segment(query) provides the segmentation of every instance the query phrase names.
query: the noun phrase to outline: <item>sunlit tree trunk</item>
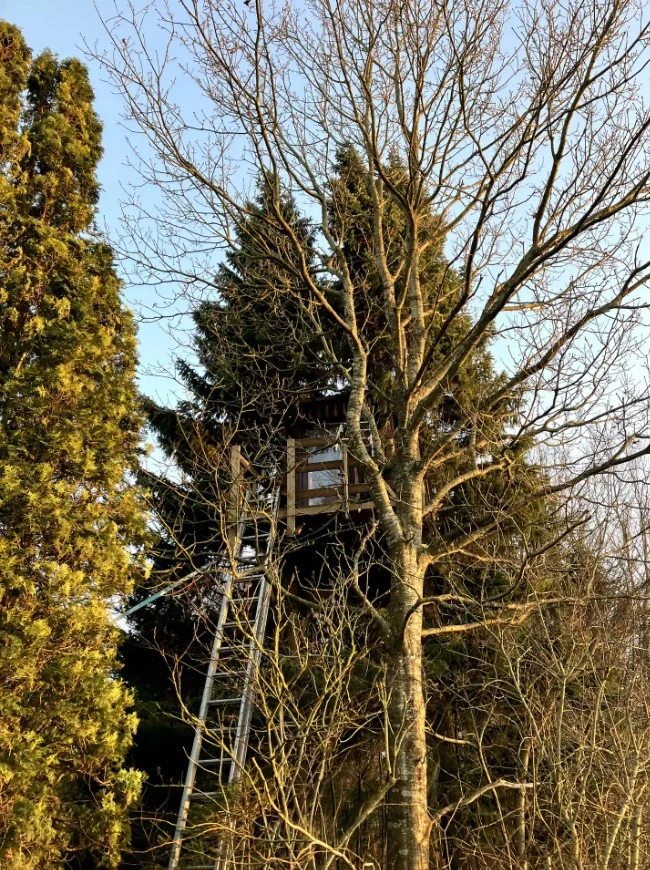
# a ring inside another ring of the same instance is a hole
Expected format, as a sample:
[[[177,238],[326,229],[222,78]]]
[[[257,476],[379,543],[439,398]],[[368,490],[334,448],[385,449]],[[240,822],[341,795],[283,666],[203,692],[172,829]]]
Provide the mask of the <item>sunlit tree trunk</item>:
[[[426,870],[429,865],[429,834],[430,826],[427,805],[427,779],[425,713],[422,674],[422,610],[416,604],[422,595],[423,572],[415,547],[407,543],[395,557],[393,585],[391,592],[390,615],[395,637],[393,647],[390,652],[390,720],[395,741],[395,771],[398,780],[388,796],[388,844],[389,866],[398,870]]]

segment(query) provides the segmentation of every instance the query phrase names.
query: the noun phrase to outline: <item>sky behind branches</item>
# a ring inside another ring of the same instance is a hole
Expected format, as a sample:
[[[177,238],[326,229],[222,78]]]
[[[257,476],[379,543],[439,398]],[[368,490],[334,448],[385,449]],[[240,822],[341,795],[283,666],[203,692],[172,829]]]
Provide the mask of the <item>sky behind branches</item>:
[[[78,57],[87,63],[96,97],[96,109],[104,126],[103,140],[104,154],[99,170],[99,178],[102,189],[98,214],[99,227],[106,230],[109,237],[118,233],[121,213],[120,205],[125,186],[138,181],[135,171],[128,166],[129,148],[126,131],[120,123],[122,100],[103,79],[98,64],[85,56],[85,43],[92,47],[96,44],[105,45],[106,41],[99,15],[92,0],[0,0],[0,16],[21,29],[28,44],[35,55],[48,47],[61,58]],[[134,287],[125,282],[124,295],[127,302],[137,313],[140,348],[140,381],[142,390],[160,401],[167,401],[179,390],[169,376],[173,366],[173,356],[178,350],[177,343],[183,332],[169,335],[169,323],[165,319],[157,320],[151,309],[158,302],[154,289]],[[109,16],[113,2],[98,0],[97,7],[102,14]]]
[[[123,101],[104,80],[98,64],[86,56],[86,45],[101,50],[109,45],[99,16],[110,18],[114,8],[113,0],[96,0],[97,9],[92,0],[0,0],[0,16],[21,28],[28,43],[35,54],[48,47],[62,58],[73,56],[84,58],[89,66],[91,79],[96,95],[96,109],[104,125],[104,155],[99,172],[102,191],[99,207],[99,226],[105,226],[109,238],[117,236],[120,228],[121,210],[120,204],[126,197],[125,189],[131,184],[136,186],[141,182],[135,170],[129,166],[130,149],[126,131],[120,122]],[[163,402],[172,400],[182,389],[171,380],[174,354],[190,357],[190,350],[177,344],[187,342],[187,320],[170,336],[168,329],[179,325],[165,318],[170,314],[166,293],[161,289],[137,287],[125,281],[124,296],[138,314],[141,363],[141,386],[144,392]],[[185,88],[182,75],[175,82],[175,97],[183,104],[191,99],[192,86]],[[497,359],[508,368],[509,356],[507,341],[503,338],[500,344],[492,349]],[[155,193],[148,189],[146,194],[148,210],[155,211]],[[182,300],[172,312],[185,304]],[[646,241],[644,255],[649,247]]]

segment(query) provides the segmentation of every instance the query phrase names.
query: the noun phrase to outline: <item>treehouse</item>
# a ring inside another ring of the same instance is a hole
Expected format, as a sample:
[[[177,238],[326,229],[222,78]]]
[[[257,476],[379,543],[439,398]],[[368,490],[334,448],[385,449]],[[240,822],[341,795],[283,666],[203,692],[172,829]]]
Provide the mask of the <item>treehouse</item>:
[[[287,533],[294,536],[307,518],[316,515],[354,512],[364,518],[372,508],[369,488],[358,462],[349,450],[345,427],[347,404],[344,396],[326,396],[303,403],[298,417],[287,433],[285,473],[282,489],[282,505],[279,518],[285,521]]]
[[[345,426],[347,406],[346,398],[341,396],[326,396],[301,403],[297,417],[287,428],[278,517],[290,535],[295,535],[306,518],[324,514],[349,513],[361,514],[360,519],[365,519],[373,507],[369,485],[365,480],[359,463],[349,449]],[[231,447],[231,476],[236,484],[231,504],[238,504],[241,500],[249,466],[238,445]]]

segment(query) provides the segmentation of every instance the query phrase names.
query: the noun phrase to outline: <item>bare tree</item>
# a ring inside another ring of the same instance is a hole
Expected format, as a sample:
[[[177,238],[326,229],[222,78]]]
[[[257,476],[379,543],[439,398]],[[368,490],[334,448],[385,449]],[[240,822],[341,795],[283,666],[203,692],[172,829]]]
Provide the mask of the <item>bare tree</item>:
[[[624,598],[620,577],[608,576],[607,560],[594,558],[581,541],[573,539],[575,557],[565,551],[560,568],[556,554],[548,560],[544,570],[557,574],[554,582],[568,593],[562,602],[534,613],[521,631],[498,627],[490,632],[500,655],[494,656],[485,674],[482,698],[477,693],[460,701],[466,706],[473,700],[473,726],[463,735],[484,768],[483,776],[490,780],[509,754],[508,763],[523,787],[513,801],[504,792],[493,807],[485,809],[484,820],[493,830],[487,841],[476,830],[475,819],[460,814],[442,831],[448,852],[460,858],[473,854],[477,867],[555,867],[590,868],[633,867],[648,851],[648,827],[642,821],[647,799],[650,728],[648,697],[647,649],[639,646],[637,632],[639,616],[643,619],[648,603],[642,596]],[[494,723],[500,723],[504,736],[501,741],[494,739]]]
[[[184,831],[182,864],[214,864],[217,856],[229,867],[351,867],[381,859],[386,837],[377,814],[395,781],[395,755],[409,729],[406,721],[397,732],[389,725],[387,672],[381,651],[381,639],[358,599],[362,566],[360,556],[369,540],[355,551],[352,559],[321,566],[320,580],[308,588],[287,578],[286,559],[299,552],[304,543],[288,542],[264,566],[273,594],[264,644],[260,642],[245,591],[250,575],[259,576],[259,564],[247,561],[242,568],[241,553],[233,546],[232,525],[241,501],[233,492],[233,480],[226,477],[222,453],[213,453],[213,475],[229,483],[218,504],[230,508],[222,513],[208,545],[222,547],[222,571],[201,564],[201,553],[184,550],[178,527],[165,527],[161,536],[176,544],[176,557],[184,563],[195,561],[195,571],[180,583],[168,583],[174,571],[154,577],[154,584],[175,604],[185,623],[184,642],[172,649],[163,631],[151,641],[167,664],[177,693],[177,718],[202,732],[202,750],[193,790],[202,800],[191,806]],[[223,595],[231,595],[228,638],[219,660],[219,678],[210,695],[215,708],[207,721],[201,722],[196,710],[196,690],[212,652]],[[144,806],[137,821],[147,836],[147,846],[138,850],[146,866],[167,866],[176,817]],[[249,665],[251,645],[259,651],[259,663],[248,689],[255,712],[245,762],[238,754],[235,737],[239,708],[226,703],[241,685],[241,671]],[[269,512],[248,502],[248,525],[261,534],[268,528]],[[234,488],[250,494],[252,470],[246,478],[234,481]],[[237,767],[237,776],[216,787],[230,762]],[[232,579],[236,593],[224,586],[227,573]],[[197,445],[198,428],[191,428],[192,442]],[[334,534],[332,544],[344,546]]]
[[[123,8],[106,24],[114,50],[102,60],[125,98],[127,117],[142,138],[140,172],[159,191],[152,234],[142,210],[134,214],[131,256],[148,279],[211,291],[217,247],[226,247],[250,210],[249,176],[274,179],[274,218],[297,258],[291,268],[308,293],[297,297],[301,319],[321,338],[321,351],[348,392],[347,430],[351,448],[371,487],[374,510],[389,556],[392,589],[385,611],[366,605],[384,639],[391,733],[403,735],[396,750],[395,781],[388,795],[388,866],[397,870],[428,868],[430,835],[447,806],[430,806],[427,791],[427,719],[422,674],[423,643],[451,634],[483,631],[534,615],[550,594],[487,602],[454,584],[432,599],[425,595],[425,575],[451,558],[490,559],[493,543],[524,506],[514,496],[507,511],[479,510],[470,530],[443,523],[455,495],[466,484],[505,474],[524,444],[534,446],[548,473],[532,479],[524,503],[553,499],[556,507],[581,483],[647,453],[647,391],[644,379],[633,375],[649,262],[642,257],[641,232],[650,188],[649,111],[640,92],[646,77],[650,32],[640,3],[609,0],[562,2],[331,0],[286,4],[169,0],[144,12]],[[368,316],[368,281],[347,258],[348,216],[335,195],[337,154],[349,145],[361,156],[366,172],[371,272],[378,280],[379,302],[373,321]],[[450,385],[489,337],[507,374],[482,386],[472,406],[456,405],[452,424],[445,415]],[[460,282],[451,306],[441,280],[438,295],[423,287],[422,264],[429,250],[443,245]],[[314,222],[320,267],[315,273],[280,203],[287,190]],[[517,401],[520,412],[507,433],[492,439],[488,420],[504,402]],[[391,382],[388,397],[373,373],[378,333],[387,344]],[[538,558],[532,538],[522,528],[518,577]],[[508,788],[496,779],[458,797],[467,805]],[[387,250],[387,214],[401,215],[401,245]],[[393,426],[380,432],[373,408],[390,403]],[[451,615],[425,623],[424,607],[451,606]],[[348,340],[344,354],[332,340],[332,324]],[[183,94],[174,91],[178,70],[182,70]],[[388,169],[392,159],[400,164],[399,178]]]

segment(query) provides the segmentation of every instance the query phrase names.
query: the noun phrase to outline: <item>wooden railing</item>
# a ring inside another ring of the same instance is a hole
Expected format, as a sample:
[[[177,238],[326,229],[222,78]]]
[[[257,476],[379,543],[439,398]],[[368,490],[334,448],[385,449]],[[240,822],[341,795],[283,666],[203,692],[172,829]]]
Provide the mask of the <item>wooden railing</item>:
[[[297,516],[372,509],[369,484],[362,480],[359,462],[349,453],[345,441],[332,436],[324,435],[297,439],[287,437],[286,454],[286,484],[284,491],[286,506],[279,511],[279,517],[285,519],[288,534],[295,534]],[[248,472],[250,468],[248,461],[242,456],[240,447],[234,444],[230,451],[230,471],[232,482],[227,519],[230,541],[236,529]],[[335,471],[336,481],[323,486],[309,486],[309,474]],[[336,446],[339,455],[336,459],[317,460],[318,454]]]
[[[372,504],[369,500],[369,486],[352,470],[360,467],[356,460],[349,454],[345,441],[326,436],[317,436],[298,439],[288,438],[286,456],[286,513],[287,533],[295,534],[296,516],[336,512],[353,508],[358,510],[372,508]],[[301,485],[301,476],[317,472],[338,472],[339,481],[325,486],[312,487]],[[314,457],[332,447],[336,447],[340,453],[340,458],[319,461]],[[351,476],[359,479],[350,481]],[[317,498],[320,503],[313,503]]]

